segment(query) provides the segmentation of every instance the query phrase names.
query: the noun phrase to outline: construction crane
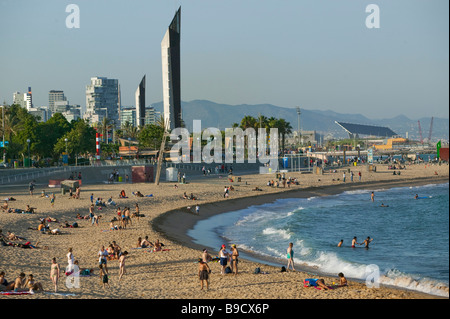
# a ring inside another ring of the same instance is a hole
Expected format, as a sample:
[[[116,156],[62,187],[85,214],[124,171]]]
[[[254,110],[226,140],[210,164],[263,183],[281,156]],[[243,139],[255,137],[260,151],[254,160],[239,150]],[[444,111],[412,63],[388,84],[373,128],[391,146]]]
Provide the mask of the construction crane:
[[[428,143],[432,142],[431,141],[432,132],[433,122],[434,117],[431,118],[430,127],[428,139]]]
[[[420,123],[420,120],[418,120],[418,125],[420,137],[420,143],[423,144],[423,138],[422,131]]]

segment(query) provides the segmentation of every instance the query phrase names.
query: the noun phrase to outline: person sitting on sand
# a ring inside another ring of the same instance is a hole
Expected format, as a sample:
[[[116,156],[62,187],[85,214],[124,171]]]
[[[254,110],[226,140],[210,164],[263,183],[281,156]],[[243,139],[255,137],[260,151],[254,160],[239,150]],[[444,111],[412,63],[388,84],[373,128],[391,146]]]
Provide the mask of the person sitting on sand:
[[[4,290],[9,291],[14,289],[14,282],[8,282],[5,277],[5,275],[6,275],[4,271],[1,271],[0,274],[0,291]]]
[[[113,201],[112,196],[107,200],[106,204],[109,205],[114,206],[117,204]]]
[[[112,260],[116,259],[116,257],[114,253],[114,248],[112,244],[110,244],[106,250],[108,254],[108,256],[106,257],[108,260]]]
[[[32,274],[31,273],[28,277],[28,278],[25,283],[25,287],[29,288],[30,293],[37,292],[43,292],[44,290],[42,285],[40,282],[36,282]]]
[[[15,284],[11,286],[11,290],[12,289],[16,292],[20,291],[24,291],[26,290],[25,281],[25,275],[22,271],[22,273],[20,273],[18,277],[15,279],[14,283]]]
[[[120,193],[119,198],[128,198],[126,195],[125,191],[123,189]]]
[[[4,203],[1,208],[2,208],[3,211],[7,211],[8,209],[8,203],[5,199]]]
[[[25,211],[27,213],[35,213],[36,208],[32,207],[29,206],[31,205],[26,205],[27,207]]]
[[[162,245],[159,241],[159,240],[158,238],[155,242],[154,246],[154,250],[155,252],[157,251],[161,251],[162,249]]]
[[[340,279],[340,283],[339,286],[341,287],[346,286],[348,285],[347,280],[342,272],[341,271],[338,275]]]
[[[187,192],[184,192],[183,197],[185,199],[189,199],[186,193]]]
[[[137,197],[144,197],[144,195],[139,191],[138,191],[133,194]]]
[[[193,194],[192,192],[189,197],[190,200],[196,200],[197,199]]]
[[[140,242],[139,246],[142,248],[146,248],[149,247],[154,246],[150,241],[149,243],[148,236],[145,236],[145,239],[141,241]]]

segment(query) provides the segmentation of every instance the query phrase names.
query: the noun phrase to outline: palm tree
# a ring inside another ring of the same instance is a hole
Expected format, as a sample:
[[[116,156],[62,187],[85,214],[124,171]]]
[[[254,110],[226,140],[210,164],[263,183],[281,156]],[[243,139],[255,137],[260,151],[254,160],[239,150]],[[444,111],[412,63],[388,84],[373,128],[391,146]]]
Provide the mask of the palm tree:
[[[104,142],[108,143],[108,134],[109,130],[111,127],[111,119],[104,117],[102,120],[101,126],[102,130],[103,138],[105,139]]]
[[[4,128],[2,125],[2,136],[4,132],[5,136],[7,136],[7,140],[11,141],[12,134],[13,135],[17,135],[17,134],[20,130],[22,127],[22,122],[20,118],[17,113],[18,112],[14,112],[9,108],[7,108],[4,113],[5,117],[4,122]],[[3,124],[3,120],[2,118],[2,122]]]
[[[258,123],[257,119],[252,116],[248,115],[247,115],[241,120],[240,127],[244,130],[248,128],[252,128],[257,129],[259,121]]]

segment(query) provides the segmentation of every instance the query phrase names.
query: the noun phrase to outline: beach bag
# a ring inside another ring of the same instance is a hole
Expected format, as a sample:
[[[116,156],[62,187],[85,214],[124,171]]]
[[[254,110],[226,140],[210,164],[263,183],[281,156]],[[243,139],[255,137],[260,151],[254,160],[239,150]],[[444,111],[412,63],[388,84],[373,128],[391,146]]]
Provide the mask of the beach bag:
[[[232,273],[231,269],[229,266],[225,268],[225,273],[228,274]]]
[[[286,272],[286,269],[283,265],[281,268],[281,272]]]
[[[254,274],[259,274],[261,272],[259,267],[257,267],[256,269],[255,267]]]
[[[75,221],[72,225],[73,228],[78,228],[78,223],[76,222]]]

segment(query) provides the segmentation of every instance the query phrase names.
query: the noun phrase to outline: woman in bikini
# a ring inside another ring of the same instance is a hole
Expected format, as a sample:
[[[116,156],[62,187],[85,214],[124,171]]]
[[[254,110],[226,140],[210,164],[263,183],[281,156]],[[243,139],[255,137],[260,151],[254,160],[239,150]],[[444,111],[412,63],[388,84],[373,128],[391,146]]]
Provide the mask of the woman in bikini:
[[[290,243],[288,248],[287,251],[287,255],[288,263],[286,269],[287,270],[289,270],[289,266],[291,265],[293,270],[295,271],[294,264],[294,259],[293,243]]]
[[[51,270],[50,275],[50,277],[55,288],[55,292],[57,292],[57,288],[58,282],[60,275],[60,267],[58,263],[57,264],[56,259],[55,256],[52,260]]]
[[[121,255],[119,259],[119,282],[120,282],[124,274],[126,273],[125,268],[125,260],[128,253],[129,252],[125,251]]]

